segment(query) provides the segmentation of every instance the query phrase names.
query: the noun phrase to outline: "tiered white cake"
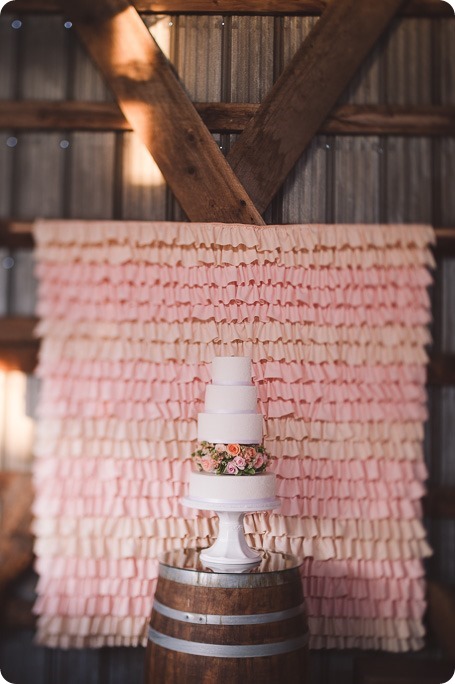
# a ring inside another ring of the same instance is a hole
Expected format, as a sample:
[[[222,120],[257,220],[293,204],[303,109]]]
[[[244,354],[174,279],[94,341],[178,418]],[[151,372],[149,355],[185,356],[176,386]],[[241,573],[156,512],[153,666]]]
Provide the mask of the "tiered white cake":
[[[251,358],[247,357],[232,357],[215,357],[211,363],[212,383],[206,387],[205,411],[198,416],[198,442],[203,443],[210,443],[219,451],[223,446],[234,453],[236,448],[241,444],[242,454],[251,454],[255,452],[254,446],[248,450],[248,445],[262,445],[263,435],[263,417],[257,410],[257,389],[252,382]],[[275,492],[275,477],[274,473],[256,472],[253,467],[249,468],[247,463],[242,466],[244,458],[234,460],[230,475],[228,470],[222,474],[215,474],[211,472],[191,472],[189,484],[189,497],[195,502],[205,503],[207,508],[218,509],[224,504],[229,504],[245,511],[260,510],[269,504],[276,505]],[[261,463],[260,453],[255,462],[256,466]],[[240,463],[240,469],[234,463]]]

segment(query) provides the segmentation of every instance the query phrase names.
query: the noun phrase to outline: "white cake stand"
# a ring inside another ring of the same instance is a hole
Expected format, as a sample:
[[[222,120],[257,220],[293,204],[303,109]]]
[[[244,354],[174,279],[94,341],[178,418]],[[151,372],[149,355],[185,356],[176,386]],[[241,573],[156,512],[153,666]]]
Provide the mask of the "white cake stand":
[[[246,513],[260,511],[272,510],[280,506],[280,502],[277,498],[263,499],[252,502],[236,501],[232,502],[206,499],[202,500],[186,497],[181,500],[186,507],[202,510],[213,510],[219,518],[219,530],[217,539],[212,546],[199,552],[202,561],[208,564],[217,564],[229,566],[238,566],[254,564],[262,560],[261,554],[248,546],[245,536],[243,520]]]

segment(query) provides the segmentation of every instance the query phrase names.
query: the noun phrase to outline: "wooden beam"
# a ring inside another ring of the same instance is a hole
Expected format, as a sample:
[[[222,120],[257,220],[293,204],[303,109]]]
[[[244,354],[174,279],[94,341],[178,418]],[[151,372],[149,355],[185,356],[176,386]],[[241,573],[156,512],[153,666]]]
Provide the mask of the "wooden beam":
[[[69,16],[89,54],[109,84],[125,117],[153,156],[177,199],[190,220],[248,223],[262,225],[264,221],[226,161],[221,151],[199,116],[176,76],[172,67],[154,40],[137,12],[127,0],[78,0],[61,0],[62,7]]]
[[[455,588],[431,581],[427,581],[427,588],[428,610],[428,620],[430,628],[435,635],[439,645],[443,650],[446,657],[455,662]]]
[[[12,249],[32,248],[34,244],[32,233],[32,228],[33,224],[30,222],[0,219],[0,246]]]
[[[215,14],[219,15],[234,14],[250,14],[319,16],[325,9],[329,0],[156,0],[135,0],[131,3],[138,11],[144,14]],[[449,5],[441,0],[408,0],[400,11],[400,15],[414,17],[454,17],[453,11]],[[11,14],[36,13],[57,13],[61,11],[58,0],[16,0],[5,6],[3,11]]]
[[[425,516],[437,519],[448,519],[455,520],[455,487],[451,486],[441,486],[439,487],[433,486],[429,488],[427,495],[423,498],[423,507]]]
[[[269,92],[254,118],[248,125],[229,153],[228,160],[237,176],[260,212],[265,210],[283,183],[292,168],[317,132],[351,79],[380,36],[403,4],[403,0],[337,0],[330,3],[287,67]]]
[[[455,136],[455,106],[410,106],[358,105],[341,105],[333,110],[317,131],[322,134],[351,135]],[[11,101],[0,101],[0,129],[25,130],[34,130],[131,131],[131,126],[115,103],[84,102],[76,101]],[[260,105],[247,103],[194,103],[196,110],[211,132],[230,133],[241,133],[258,111]]]
[[[34,244],[32,232],[34,222],[11,219],[0,219],[0,247],[15,248],[32,248]],[[438,227],[434,229],[436,237],[436,244],[435,251],[447,251],[450,256],[455,247],[455,227]],[[445,256],[444,252],[439,256]],[[66,219],[62,218],[60,220],[64,221]]]
[[[0,472],[0,502],[2,514],[0,528],[0,597],[10,583],[16,579],[23,571],[30,567],[33,557],[33,541],[31,531],[31,508],[33,497],[32,481],[30,473],[8,472]]]
[[[0,370],[20,370],[26,373],[33,373],[37,364],[39,345],[38,339],[34,337],[33,332],[37,322],[36,318],[28,317],[5,317],[0,319]]]
[[[455,257],[455,228],[439,228],[436,232],[437,238],[437,242],[435,248],[435,253],[436,257],[440,259],[446,257]]]
[[[455,385],[455,355],[451,354],[442,354],[433,356],[428,367],[428,374],[427,381],[429,385],[438,386],[451,386]]]

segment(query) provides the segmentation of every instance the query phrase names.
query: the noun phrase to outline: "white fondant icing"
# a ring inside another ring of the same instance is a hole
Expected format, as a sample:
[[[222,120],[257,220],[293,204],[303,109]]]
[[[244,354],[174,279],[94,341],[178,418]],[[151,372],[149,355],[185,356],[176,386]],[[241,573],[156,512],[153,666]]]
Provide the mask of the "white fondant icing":
[[[206,386],[205,405],[205,413],[226,413],[230,414],[243,413],[248,413],[257,414],[257,389],[254,385],[246,386],[232,386],[211,384]]]
[[[251,358],[238,356],[220,356],[213,359],[211,365],[211,371],[212,383],[215,385],[251,385],[252,381]]]
[[[248,476],[230,475],[222,475],[200,472],[191,472],[189,482],[189,496],[194,499],[212,501],[225,501],[229,502],[242,501],[246,501],[251,502],[257,500],[270,499],[275,496],[275,473],[260,473]]]
[[[198,418],[198,440],[216,443],[224,443],[261,444],[263,437],[263,419],[262,414],[233,414],[228,413],[224,414],[212,413],[199,413]]]

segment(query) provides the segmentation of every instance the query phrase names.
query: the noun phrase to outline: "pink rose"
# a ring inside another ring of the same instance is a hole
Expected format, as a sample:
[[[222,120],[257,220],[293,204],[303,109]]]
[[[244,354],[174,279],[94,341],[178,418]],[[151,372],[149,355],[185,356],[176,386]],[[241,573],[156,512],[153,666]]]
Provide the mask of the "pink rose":
[[[259,453],[256,458],[254,462],[254,468],[257,469],[261,468],[264,463],[264,459],[262,455],[262,454]]]
[[[241,456],[237,455],[233,460],[233,463],[236,465],[239,470],[244,470],[246,465],[246,463],[245,459]]]
[[[218,452],[225,452],[226,450],[226,445],[220,443],[215,445],[215,450]]]
[[[212,472],[214,469],[216,465],[215,461],[212,459],[202,459],[202,467],[205,472]]]
[[[241,450],[239,444],[229,444],[228,443],[227,448],[228,453],[234,456],[237,456],[240,452]]]
[[[235,475],[238,473],[238,469],[234,463],[235,462],[230,462],[227,466],[225,472],[230,475]]]

